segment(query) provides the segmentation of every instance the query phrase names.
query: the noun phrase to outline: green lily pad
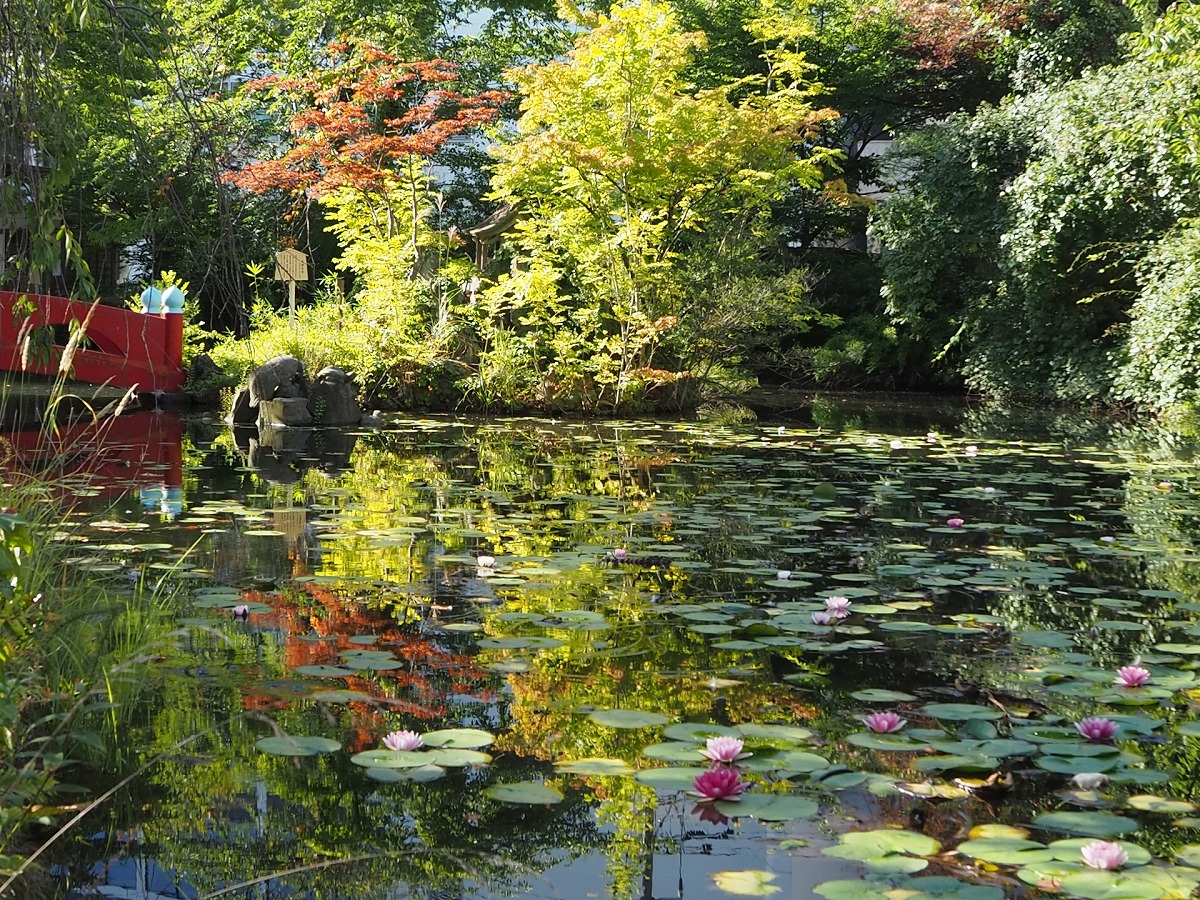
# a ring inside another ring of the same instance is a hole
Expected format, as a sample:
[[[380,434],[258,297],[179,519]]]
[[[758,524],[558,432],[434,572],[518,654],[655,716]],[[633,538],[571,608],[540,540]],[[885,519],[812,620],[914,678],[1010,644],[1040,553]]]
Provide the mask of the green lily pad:
[[[256,748],[261,752],[272,755],[291,756],[310,756],[337,751],[342,747],[340,742],[323,737],[313,736],[279,735],[260,739],[256,743]]]
[[[425,746],[430,747],[440,747],[460,749],[477,749],[491,745],[495,740],[495,735],[481,729],[465,728],[436,730],[422,734],[422,739]]]
[[[970,704],[952,703],[938,703],[926,705],[920,709],[923,713],[937,719],[953,721],[986,720],[995,720],[1003,717],[1004,713],[998,709]]]
[[[671,741],[648,745],[643,748],[642,754],[649,758],[672,762],[694,763],[706,759],[700,752],[700,747],[695,743],[688,741]]]
[[[809,741],[814,737],[814,732],[806,728],[791,725],[773,724],[744,723],[736,726],[737,733],[747,740],[762,739],[766,741],[780,741],[792,743],[797,743]]]
[[[425,754],[429,763],[449,768],[486,765],[491,762],[492,757],[488,754],[476,750],[446,747],[429,749]]]
[[[876,702],[893,703],[911,701],[917,699],[913,695],[899,691],[877,688],[856,691],[851,694],[853,698],[863,702]]]
[[[556,804],[564,801],[564,795],[554,787],[543,784],[531,782],[517,782],[504,784],[491,785],[483,790],[483,794],[494,800],[505,803],[524,805],[541,805]]]
[[[426,752],[419,751],[392,750],[384,748],[377,748],[358,753],[351,757],[351,762],[356,765],[364,767],[391,768],[414,768],[431,764],[432,760]]]
[[[735,736],[739,734],[738,730],[734,727],[705,723],[684,722],[671,725],[663,729],[662,736],[675,741],[692,741],[703,742],[712,737],[723,736]]]
[[[374,781],[385,783],[411,782],[420,783],[426,783],[440,779],[446,774],[446,770],[440,766],[432,765],[425,765],[414,768],[397,768],[367,767],[364,773]]]
[[[1135,809],[1151,812],[1173,814],[1181,814],[1195,811],[1197,808],[1195,804],[1185,800],[1166,798],[1154,795],[1141,794],[1128,797],[1126,801],[1127,805]]]
[[[653,712],[629,709],[596,710],[587,717],[601,725],[613,728],[624,729],[636,729],[661,726],[665,724],[670,720],[665,716]]]
[[[718,801],[715,805],[718,811],[729,816],[750,816],[762,821],[785,821],[815,817],[820,811],[819,804],[808,798],[794,795],[781,795],[746,793],[738,801]]]
[[[665,791],[688,791],[692,789],[695,779],[709,770],[705,767],[668,767],[666,768],[649,769],[638,771],[634,777],[637,782]]]
[[[1062,889],[1071,895],[1088,900],[1155,900],[1163,895],[1162,887],[1150,881],[1139,878],[1134,874],[1102,870],[1091,870],[1068,875],[1062,878],[1059,883]]]
[[[349,668],[329,665],[303,665],[295,668],[293,671],[302,675],[318,677],[342,677],[353,676],[359,674],[354,670]]]
[[[1030,840],[1015,838],[984,838],[962,842],[957,848],[959,852],[971,857],[995,864],[1020,866],[1035,863],[1047,862],[1055,858],[1044,844]]]
[[[1061,831],[1098,837],[1103,837],[1122,834],[1137,830],[1139,826],[1136,821],[1116,814],[1092,811],[1079,812],[1067,811],[1057,811],[1041,814],[1035,818],[1033,824],[1042,830]]]
[[[606,758],[581,758],[583,759],[555,761],[556,770],[564,773],[587,776],[605,776],[633,774],[635,770],[623,760]]]

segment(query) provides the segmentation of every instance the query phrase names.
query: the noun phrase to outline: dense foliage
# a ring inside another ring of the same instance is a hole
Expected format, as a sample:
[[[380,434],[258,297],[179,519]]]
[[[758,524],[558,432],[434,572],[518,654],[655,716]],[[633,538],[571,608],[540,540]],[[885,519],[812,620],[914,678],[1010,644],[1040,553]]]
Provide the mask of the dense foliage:
[[[1163,406],[1194,403],[1198,376],[1188,336],[1196,132],[1197,12],[1189,1],[1162,12],[1142,0],[830,0],[733,0],[572,4],[516,1],[484,8],[469,0],[290,4],[274,1],[51,4],[20,0],[0,25],[5,80],[0,219],[5,235],[3,282],[124,299],[155,273],[170,269],[192,285],[208,327],[250,340],[225,342],[213,352],[233,379],[277,349],[352,369],[375,403],[593,409],[691,404],[707,389],[749,384],[962,385],[991,395]],[[276,314],[284,287],[270,278],[272,253],[287,245],[307,253],[315,278],[300,291],[308,309],[292,324]]]

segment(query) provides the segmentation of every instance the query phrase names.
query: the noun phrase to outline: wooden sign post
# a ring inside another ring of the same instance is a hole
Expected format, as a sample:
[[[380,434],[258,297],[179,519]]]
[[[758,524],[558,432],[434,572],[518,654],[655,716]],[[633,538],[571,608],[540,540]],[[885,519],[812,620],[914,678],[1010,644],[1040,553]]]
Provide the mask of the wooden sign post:
[[[289,248],[275,253],[276,265],[274,279],[288,282],[289,300],[289,317],[294,323],[296,312],[296,285],[298,281],[307,281],[309,277],[307,256],[302,252],[293,248]]]

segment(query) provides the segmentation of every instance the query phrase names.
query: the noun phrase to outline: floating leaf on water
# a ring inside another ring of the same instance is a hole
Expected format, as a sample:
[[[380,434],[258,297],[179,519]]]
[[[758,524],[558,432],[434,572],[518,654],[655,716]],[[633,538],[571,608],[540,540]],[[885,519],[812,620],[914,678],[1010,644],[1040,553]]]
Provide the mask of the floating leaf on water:
[[[750,816],[762,821],[786,821],[816,816],[820,810],[819,804],[808,798],[794,795],[785,795],[746,793],[737,801],[720,801],[715,804],[718,811],[731,817]]]
[[[291,756],[310,756],[337,751],[343,746],[338,741],[322,737],[312,736],[279,735],[260,739],[256,743],[256,748],[261,752],[272,755]]]
[[[1126,804],[1135,809],[1151,812],[1170,814],[1177,814],[1195,811],[1197,808],[1195,804],[1185,800],[1167,798],[1154,795],[1141,794],[1127,797]]]
[[[628,709],[610,709],[606,710],[597,710],[589,714],[588,718],[602,725],[609,727],[623,729],[635,729],[660,726],[665,724],[670,720],[665,716],[653,712]]]
[[[426,747],[443,747],[459,749],[477,749],[491,745],[495,740],[495,735],[482,729],[463,728],[437,730],[425,733],[421,736]]]
[[[712,872],[711,877],[719,890],[737,896],[752,896],[759,897],[772,895],[782,891],[780,887],[771,883],[778,877],[775,873],[753,870],[732,871]]]
[[[852,692],[852,697],[863,702],[878,702],[891,703],[913,701],[917,697],[904,692],[880,688],[871,688]]]
[[[308,699],[320,702],[335,703],[370,702],[374,699],[367,693],[349,690],[318,691],[309,695]]]
[[[353,676],[358,674],[354,669],[336,666],[326,665],[305,665],[296,667],[293,671],[298,674],[317,677],[342,677]]]
[[[1057,811],[1041,814],[1034,819],[1034,826],[1043,830],[1058,831],[1098,837],[1104,837],[1122,834],[1137,830],[1139,826],[1136,821],[1116,814],[1093,811],[1078,812],[1070,811]]]
[[[921,712],[937,719],[953,721],[968,721],[973,719],[992,720],[1003,718],[1004,713],[995,707],[987,707],[970,704],[954,703],[934,703],[921,707]]]
[[[852,745],[867,749],[888,752],[915,752],[920,750],[927,744],[913,739],[902,732],[894,734],[879,734],[871,732],[857,732],[846,736],[845,740]]]
[[[450,768],[454,768],[470,766],[483,766],[489,764],[492,759],[490,755],[477,750],[446,747],[428,749],[425,753],[430,763]]]
[[[1060,888],[1070,894],[1088,900],[1153,900],[1163,896],[1163,888],[1149,880],[1138,877],[1137,873],[1131,873],[1101,870],[1090,870],[1066,875],[1059,881]]]
[[[642,754],[648,758],[672,762],[692,763],[705,759],[700,752],[700,747],[696,742],[689,740],[651,744],[643,748]]]
[[[957,851],[976,859],[1001,865],[1011,865],[1018,866],[1051,861],[1056,858],[1043,843],[1015,837],[991,837],[969,840],[959,845]]]
[[[750,740],[779,741],[795,743],[809,741],[814,737],[814,732],[804,727],[790,725],[776,724],[744,723],[734,727],[743,738]]]
[[[574,760],[563,760],[554,762],[556,770],[564,773],[587,776],[617,776],[633,774],[635,770],[626,762],[619,759],[597,758],[585,758]]]
[[[691,791],[696,778],[708,771],[708,767],[696,767],[672,767],[642,770],[637,772],[634,779],[640,783],[665,791]]]
[[[721,736],[733,736],[739,734],[738,730],[733,727],[707,723],[683,722],[670,725],[663,729],[662,736],[675,741],[690,741],[703,742],[712,737]]]
[[[425,783],[440,779],[446,774],[446,769],[436,765],[425,765],[414,768],[398,768],[368,767],[364,773],[373,780],[384,783],[409,782]]]
[[[512,783],[492,785],[484,788],[483,794],[494,800],[508,804],[539,805],[556,804],[563,801],[564,795],[554,787],[543,784],[531,782],[516,782]]]
[[[364,767],[397,768],[414,768],[429,765],[432,761],[428,753],[417,751],[392,750],[385,748],[377,748],[358,753],[351,757],[351,762],[356,765]]]

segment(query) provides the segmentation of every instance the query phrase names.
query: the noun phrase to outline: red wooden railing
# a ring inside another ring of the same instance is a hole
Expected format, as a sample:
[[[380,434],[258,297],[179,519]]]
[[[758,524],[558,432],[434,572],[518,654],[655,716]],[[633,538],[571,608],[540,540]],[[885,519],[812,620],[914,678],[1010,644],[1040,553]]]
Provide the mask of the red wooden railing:
[[[182,364],[183,318],[179,312],[141,313],[124,308],[96,305],[49,295],[0,291],[0,370],[25,373],[57,375],[63,347],[55,346],[49,355],[25,352],[24,339],[30,328],[49,327],[87,322],[87,348],[75,350],[69,375],[70,380],[132,388],[140,392],[174,392],[181,388],[186,377]]]

